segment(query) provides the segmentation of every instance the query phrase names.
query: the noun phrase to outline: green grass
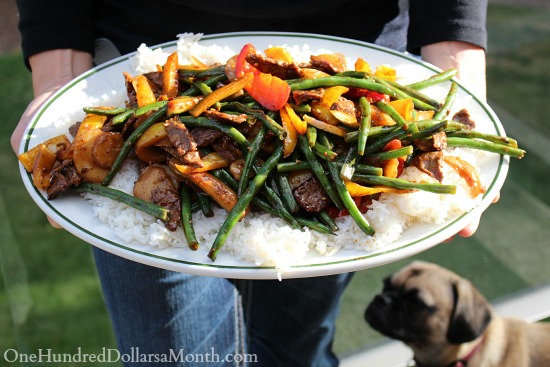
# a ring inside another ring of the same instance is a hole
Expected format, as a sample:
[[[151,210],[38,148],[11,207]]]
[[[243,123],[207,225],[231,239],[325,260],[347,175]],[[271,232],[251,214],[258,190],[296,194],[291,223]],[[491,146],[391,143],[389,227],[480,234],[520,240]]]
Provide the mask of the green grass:
[[[113,347],[114,342],[88,245],[64,231],[53,229],[22,187],[16,160],[9,146],[9,137],[21,114],[32,97],[30,75],[23,65],[20,54],[0,56],[0,110],[3,121],[0,125],[0,284],[6,285],[0,288],[0,353],[7,348],[32,351],[42,348],[51,348],[58,352],[73,352],[79,347],[90,353]],[[545,184],[550,172],[548,160],[519,136],[520,144],[529,146],[527,158],[512,162],[508,179],[502,190],[500,202],[491,206],[482,218],[480,229],[472,239],[457,239],[450,243],[438,246],[414,257],[438,263],[470,278],[489,299],[495,299],[515,291],[550,281],[550,275],[546,269],[550,251],[547,226],[550,221],[550,202]],[[546,116],[550,116],[550,105],[547,101],[550,83],[550,9],[491,6],[488,16],[490,40],[488,60],[488,92],[490,104],[502,112],[499,116],[507,131],[519,125],[529,128],[536,135],[549,136],[550,128]],[[358,272],[344,296],[335,344],[338,354],[347,354],[381,337],[363,322],[363,309],[381,287],[381,279],[408,263],[410,259],[377,268]]]

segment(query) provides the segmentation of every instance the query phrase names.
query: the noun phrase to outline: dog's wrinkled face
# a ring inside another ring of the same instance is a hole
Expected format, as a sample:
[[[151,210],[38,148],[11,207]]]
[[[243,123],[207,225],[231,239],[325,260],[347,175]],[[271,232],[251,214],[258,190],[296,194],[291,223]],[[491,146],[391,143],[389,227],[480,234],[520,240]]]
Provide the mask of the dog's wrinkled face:
[[[384,280],[384,287],[382,293],[377,295],[365,311],[365,317],[367,321],[374,329],[387,336],[404,342],[410,345],[416,345],[457,344],[472,340],[481,334],[490,320],[490,312],[488,304],[485,300],[470,283],[453,273],[434,264],[419,262],[415,262]]]

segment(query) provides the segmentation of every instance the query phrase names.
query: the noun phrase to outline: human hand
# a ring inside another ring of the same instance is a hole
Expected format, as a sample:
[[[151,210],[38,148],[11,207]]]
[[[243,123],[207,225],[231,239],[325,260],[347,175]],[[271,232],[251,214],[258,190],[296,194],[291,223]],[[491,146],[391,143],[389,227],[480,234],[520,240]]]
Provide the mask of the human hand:
[[[92,67],[92,56],[85,52],[67,49],[46,51],[29,57],[29,61],[32,71],[32,75],[34,98],[25,110],[11,136],[10,140],[11,146],[15,154],[18,154],[24,131],[37,111],[52,94],[65,84],[74,78]],[[48,218],[49,223],[56,228],[62,228],[49,217]]]
[[[421,55],[424,60],[444,70],[455,67],[458,71],[457,78],[481,100],[486,101],[486,69],[485,50],[478,46],[463,42],[450,41],[448,42],[442,42],[424,46],[421,51]],[[479,225],[481,213],[470,223],[456,234],[463,237],[470,237],[475,233]],[[498,193],[492,203],[498,202],[500,196]],[[445,241],[450,242],[454,236]]]

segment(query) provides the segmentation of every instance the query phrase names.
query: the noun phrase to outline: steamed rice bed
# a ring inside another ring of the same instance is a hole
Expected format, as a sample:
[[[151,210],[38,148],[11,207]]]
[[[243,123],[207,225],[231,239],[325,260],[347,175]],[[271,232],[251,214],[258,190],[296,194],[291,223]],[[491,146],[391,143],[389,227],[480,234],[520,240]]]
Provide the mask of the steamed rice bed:
[[[335,220],[339,228],[336,236],[319,233],[306,228],[302,231],[290,227],[281,219],[265,213],[251,212],[232,229],[222,250],[241,260],[260,266],[274,266],[282,270],[302,260],[311,252],[330,257],[341,249],[373,251],[389,245],[398,240],[406,229],[415,223],[425,223],[441,224],[470,210],[481,200],[481,195],[475,198],[470,197],[468,184],[453,170],[447,170],[443,183],[457,185],[456,195],[446,195],[420,191],[404,194],[383,194],[371,204],[365,216],[376,232],[371,238],[361,231],[349,215]],[[113,230],[123,241],[160,248],[181,247],[183,251],[189,251],[181,226],[174,232],[168,231],[162,223],[151,216],[116,201],[91,194],[86,195],[95,216]],[[226,47],[204,46],[197,43],[201,35],[184,34],[178,39],[177,48],[181,65],[189,62],[191,55],[206,64],[224,63],[236,52]],[[206,219],[200,211],[192,216],[199,245],[210,247],[227,215],[226,210],[214,207],[214,217]],[[156,70],[156,66],[164,64],[168,53],[160,49],[152,49],[143,44],[131,61],[136,69],[130,72],[136,75]],[[128,160],[109,186],[131,194],[138,176],[137,162]],[[281,45],[286,47],[296,61],[308,61],[311,54],[329,53],[329,49],[311,51],[307,45],[299,46]],[[448,155],[459,155],[479,170],[477,163],[484,152],[456,148],[447,150]],[[420,182],[438,182],[414,167],[407,167],[400,178]],[[405,84],[416,80],[406,78],[414,74],[410,65],[391,65],[396,68],[399,82]],[[425,92],[431,96],[442,101],[448,91],[444,87],[435,86]],[[123,103],[122,96],[102,96],[111,105]],[[458,99],[455,104],[459,110],[461,104]],[[353,65],[353,61],[349,60],[348,65]]]

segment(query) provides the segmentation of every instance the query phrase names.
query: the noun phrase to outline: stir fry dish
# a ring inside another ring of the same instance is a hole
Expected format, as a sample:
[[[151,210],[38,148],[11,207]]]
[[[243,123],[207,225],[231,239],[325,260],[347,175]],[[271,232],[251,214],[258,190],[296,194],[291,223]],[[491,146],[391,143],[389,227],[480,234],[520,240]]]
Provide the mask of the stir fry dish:
[[[33,184],[51,200],[66,192],[91,193],[118,200],[160,219],[171,232],[182,226],[189,248],[196,250],[199,245],[193,225],[193,214],[201,210],[206,217],[212,216],[212,205],[219,205],[228,213],[207,256],[214,261],[235,224],[250,212],[262,211],[281,218],[293,228],[336,234],[339,228],[333,218],[350,215],[367,237],[376,233],[364,214],[373,200],[383,193],[407,193],[418,190],[441,194],[455,194],[456,186],[442,183],[445,164],[467,182],[472,198],[486,191],[475,168],[461,157],[443,154],[448,147],[464,147],[521,158],[526,154],[512,138],[481,133],[475,130],[475,122],[466,109],[450,114],[458,89],[453,68],[416,83],[404,85],[397,82],[395,69],[385,64],[372,69],[368,62],[360,58],[351,66],[345,56],[337,53],[312,55],[308,63],[296,63],[284,47],[271,47],[261,52],[248,44],[224,65],[206,65],[195,59],[191,64],[181,65],[175,51],[153,72],[136,75],[124,73],[127,95],[126,106],[86,106],[86,118],[70,127],[70,135],[55,136],[20,155],[19,160],[31,175]],[[108,186],[127,159],[139,162],[139,176],[130,195]],[[400,178],[403,168],[413,166],[435,179],[429,182],[415,182]],[[450,85],[445,100],[437,101],[423,93],[422,89],[444,82]]]

